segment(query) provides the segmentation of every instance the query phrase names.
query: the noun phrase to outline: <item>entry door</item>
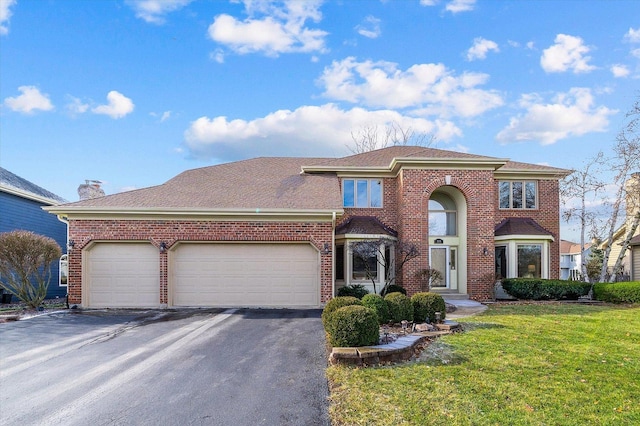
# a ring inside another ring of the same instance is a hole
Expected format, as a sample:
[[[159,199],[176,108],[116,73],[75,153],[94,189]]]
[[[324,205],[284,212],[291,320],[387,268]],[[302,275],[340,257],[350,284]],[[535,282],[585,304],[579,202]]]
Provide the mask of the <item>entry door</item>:
[[[431,284],[431,287],[436,288],[449,288],[450,276],[449,277],[450,254],[450,248],[447,246],[440,246],[436,247],[430,247],[430,268],[439,271],[441,276],[439,279],[434,279]]]

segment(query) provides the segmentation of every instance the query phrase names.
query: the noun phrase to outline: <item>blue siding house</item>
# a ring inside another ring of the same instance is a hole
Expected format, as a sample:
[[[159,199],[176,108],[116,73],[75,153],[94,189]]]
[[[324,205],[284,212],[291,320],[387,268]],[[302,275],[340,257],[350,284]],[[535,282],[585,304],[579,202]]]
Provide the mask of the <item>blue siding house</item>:
[[[67,250],[67,225],[41,208],[45,206],[51,206],[66,203],[64,199],[0,167],[0,232],[7,232],[17,230],[25,230],[50,237],[60,245],[63,255]],[[52,265],[52,277],[48,287],[47,298],[66,297],[68,287],[59,285],[59,265],[56,261]]]

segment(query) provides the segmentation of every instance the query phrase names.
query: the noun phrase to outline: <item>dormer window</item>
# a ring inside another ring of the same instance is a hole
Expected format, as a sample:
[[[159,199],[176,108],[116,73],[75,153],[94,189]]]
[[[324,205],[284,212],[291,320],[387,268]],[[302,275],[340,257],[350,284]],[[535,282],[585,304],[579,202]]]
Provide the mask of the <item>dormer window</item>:
[[[343,207],[370,208],[382,208],[382,179],[343,179]]]

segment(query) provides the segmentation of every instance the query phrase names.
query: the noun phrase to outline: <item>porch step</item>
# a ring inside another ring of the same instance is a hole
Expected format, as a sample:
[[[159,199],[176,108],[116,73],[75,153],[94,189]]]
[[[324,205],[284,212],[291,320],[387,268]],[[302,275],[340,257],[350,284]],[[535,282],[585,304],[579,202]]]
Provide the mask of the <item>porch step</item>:
[[[434,293],[436,293],[440,295],[445,299],[454,300],[469,300],[469,296],[466,294],[462,294],[454,292],[448,291],[440,291],[436,289],[431,289],[430,291]]]

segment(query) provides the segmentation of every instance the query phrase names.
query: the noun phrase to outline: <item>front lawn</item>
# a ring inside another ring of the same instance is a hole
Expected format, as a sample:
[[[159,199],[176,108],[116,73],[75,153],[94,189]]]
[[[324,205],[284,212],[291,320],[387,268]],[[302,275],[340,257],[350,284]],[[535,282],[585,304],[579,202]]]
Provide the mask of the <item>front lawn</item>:
[[[424,351],[419,361],[383,367],[367,368],[332,366],[327,371],[331,388],[331,416],[334,425],[631,425],[640,424],[640,307],[597,306],[573,304],[550,303],[546,304],[495,304],[481,315],[464,319],[465,332],[442,337]]]

